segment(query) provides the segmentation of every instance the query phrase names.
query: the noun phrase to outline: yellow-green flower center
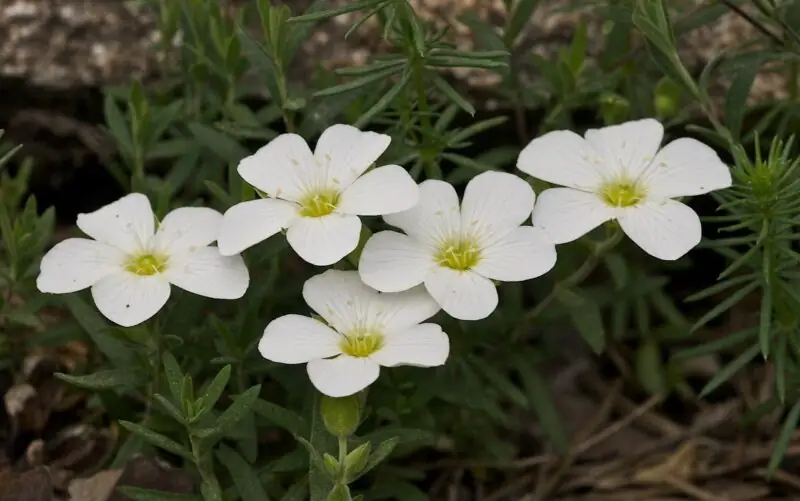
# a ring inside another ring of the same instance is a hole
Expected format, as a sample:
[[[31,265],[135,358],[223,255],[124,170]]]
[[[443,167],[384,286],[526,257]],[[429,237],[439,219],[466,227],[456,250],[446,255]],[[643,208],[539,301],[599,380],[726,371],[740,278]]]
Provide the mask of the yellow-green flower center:
[[[474,267],[479,261],[481,256],[480,249],[474,239],[466,238],[458,238],[444,243],[436,254],[435,259],[440,265],[458,271],[467,271]]]
[[[300,214],[305,217],[322,217],[331,214],[337,206],[340,200],[340,194],[337,190],[331,189],[324,189],[310,193],[300,201],[301,207]]]
[[[152,254],[143,254],[133,258],[126,264],[125,269],[130,272],[142,276],[149,276],[163,272],[166,266],[166,258]]]
[[[641,202],[645,195],[644,189],[634,182],[624,181],[606,183],[600,190],[600,194],[604,202],[608,205],[614,207],[630,207],[636,205]]]
[[[375,332],[365,332],[363,333],[348,334],[343,336],[340,342],[340,347],[343,353],[350,356],[358,358],[364,358],[369,356],[378,351],[384,345],[384,339],[382,334]]]

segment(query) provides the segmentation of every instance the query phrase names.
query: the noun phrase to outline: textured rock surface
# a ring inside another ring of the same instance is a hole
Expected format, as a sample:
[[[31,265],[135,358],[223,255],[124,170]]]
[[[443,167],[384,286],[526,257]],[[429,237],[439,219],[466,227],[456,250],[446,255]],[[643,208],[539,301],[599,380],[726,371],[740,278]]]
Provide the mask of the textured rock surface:
[[[0,4],[0,35],[4,41],[0,48],[0,76],[18,76],[38,85],[55,86],[92,85],[127,81],[131,78],[151,75],[157,71],[159,51],[151,50],[160,37],[154,21],[136,2],[116,0],[3,0]],[[344,41],[343,34],[358,14],[348,14],[320,26],[305,46],[307,57],[300,58],[301,62],[329,67],[362,63],[381,43],[377,24],[368,22],[353,36]],[[551,53],[568,41],[579,18],[587,23],[590,39],[599,40],[603,21],[597,15],[587,11],[580,13],[562,11],[567,0],[543,0],[533,19],[525,28],[522,39],[523,48],[544,55]],[[748,24],[733,14],[727,14],[712,25],[696,30],[681,40],[681,53],[688,65],[695,65],[707,61],[722,50],[752,38],[755,32]],[[411,0],[422,17],[443,26],[450,25],[453,40],[460,48],[470,48],[473,42],[467,29],[455,20],[464,12],[473,11],[499,25],[505,16],[502,0]],[[783,82],[773,75],[762,75],[755,84],[754,97],[782,94]],[[477,71],[455,71],[457,76],[473,86],[491,86],[495,79]],[[707,3],[703,0],[673,0],[682,9],[695,9]],[[302,12],[309,0],[286,0],[294,12]],[[600,43],[589,43],[590,51],[596,53],[602,48]],[[328,0],[331,6],[340,5],[348,0]]]

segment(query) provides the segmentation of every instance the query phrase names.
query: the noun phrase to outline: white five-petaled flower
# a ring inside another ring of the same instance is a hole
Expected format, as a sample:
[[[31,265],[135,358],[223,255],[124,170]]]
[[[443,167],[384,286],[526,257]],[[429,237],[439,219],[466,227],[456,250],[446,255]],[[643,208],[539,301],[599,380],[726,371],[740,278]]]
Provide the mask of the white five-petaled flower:
[[[729,187],[732,183],[730,171],[711,148],[691,138],[677,139],[659,150],[664,131],[663,126],[655,119],[645,119],[587,131],[584,138],[571,131],[553,131],[531,141],[520,154],[517,165],[520,170],[536,178],[566,187],[547,189],[540,194],[533,215],[533,224],[545,230],[557,244],[573,241],[607,221],[617,220],[628,237],[649,254],[664,260],[677,260],[701,241],[701,224],[698,216],[692,209],[672,198],[698,195]]]
[[[529,184],[511,173],[487,172],[474,177],[468,184],[461,204],[453,186],[443,181],[427,180],[420,184],[420,203],[413,208],[397,214],[384,216],[385,222],[406,232],[384,231],[373,235],[367,242],[362,252],[359,265],[360,276],[367,285],[383,292],[399,292],[423,283],[430,294],[449,315],[462,320],[477,320],[489,316],[499,303],[494,281],[520,281],[538,277],[551,269],[556,261],[555,247],[542,230],[531,226],[520,226],[530,217],[536,196]]]
[[[381,366],[390,367],[402,365],[432,367],[444,364],[449,354],[449,339],[438,324],[421,323],[436,314],[440,308],[422,287],[396,294],[379,293],[363,284],[355,271],[329,270],[311,278],[303,286],[303,296],[306,302],[327,324],[313,318],[293,314],[279,317],[268,324],[259,344],[259,350],[263,357],[271,361],[288,364],[307,363],[307,372],[313,385],[323,394],[333,397],[341,397],[354,394],[370,385],[378,378]]]
[[[153,316],[164,306],[170,296],[171,284],[195,294],[218,299],[235,299],[243,296],[249,284],[249,274],[241,256],[222,256],[212,244],[216,239],[222,215],[213,209],[198,207],[179,208],[167,214],[158,227],[148,198],[144,194],[132,193],[91,213],[78,215],[77,227],[93,239],[70,238],[58,243],[42,259],[36,286],[44,293],[71,293],[90,287],[93,298],[100,312],[113,322],[126,327],[141,323]]]
[[[218,244],[223,256],[239,253],[284,229],[289,244],[302,259],[314,265],[323,266],[336,263],[357,247],[361,231],[360,216],[382,215],[402,211],[414,206],[418,200],[418,187],[409,174],[400,166],[388,165],[366,172],[390,144],[390,136],[371,132],[363,132],[352,126],[339,124],[331,126],[323,132],[313,153],[303,138],[295,134],[282,134],[239,163],[238,172],[244,180],[266,194],[269,198],[243,202],[232,207],[225,213]]]

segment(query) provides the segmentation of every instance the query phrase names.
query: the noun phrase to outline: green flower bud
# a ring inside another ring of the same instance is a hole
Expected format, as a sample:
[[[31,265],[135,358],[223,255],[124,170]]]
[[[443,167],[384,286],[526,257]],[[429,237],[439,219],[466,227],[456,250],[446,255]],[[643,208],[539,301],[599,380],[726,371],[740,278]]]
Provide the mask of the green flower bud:
[[[353,435],[360,423],[362,406],[361,400],[358,395],[352,395],[347,397],[337,398],[322,396],[320,406],[321,413],[324,425],[329,433],[337,437],[341,437],[345,438]]]

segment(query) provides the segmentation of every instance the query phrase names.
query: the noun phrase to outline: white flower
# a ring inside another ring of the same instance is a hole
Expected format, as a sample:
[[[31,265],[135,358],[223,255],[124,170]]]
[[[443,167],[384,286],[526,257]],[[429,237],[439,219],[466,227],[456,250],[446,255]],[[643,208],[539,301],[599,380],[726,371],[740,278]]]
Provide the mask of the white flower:
[[[341,397],[353,394],[367,387],[379,377],[380,366],[389,367],[404,365],[432,367],[444,364],[449,354],[449,339],[437,324],[421,323],[435,314],[440,309],[435,301],[421,288],[395,294],[381,294],[363,284],[355,271],[329,270],[311,278],[304,284],[303,295],[306,302],[328,325],[318,320],[300,315],[288,315],[275,319],[267,325],[259,344],[259,350],[263,357],[271,361],[288,364],[307,363],[307,371],[313,385],[323,394],[333,397]]]
[[[567,187],[548,189],[541,193],[533,213],[533,224],[546,230],[557,244],[573,241],[609,220],[617,220],[625,233],[647,253],[664,260],[677,260],[701,241],[700,217],[690,208],[672,198],[697,195],[732,186],[731,172],[711,148],[691,138],[677,139],[658,151],[663,138],[663,127],[657,120],[645,119],[587,131],[584,138],[570,131],[553,131],[533,140],[521,152],[517,165],[520,170],[536,178]]]
[[[302,259],[314,265],[323,266],[336,263],[357,247],[361,230],[360,216],[382,215],[402,211],[414,206],[418,200],[418,187],[409,174],[399,165],[386,165],[365,173],[387,148],[390,142],[389,136],[372,132],[363,132],[349,125],[334,125],[323,131],[313,154],[303,138],[295,134],[282,134],[239,164],[238,171],[243,179],[270,197],[236,204],[225,213],[218,244],[223,255],[237,254],[284,229],[288,229],[286,236],[289,244]]]
[[[235,299],[244,295],[249,283],[249,274],[241,256],[222,257],[211,244],[216,238],[222,215],[213,209],[198,207],[185,207],[171,211],[156,228],[155,218],[148,197],[135,192],[91,213],[78,215],[77,227],[93,239],[70,238],[58,243],[42,259],[36,286],[44,293],[71,293],[90,287],[93,298],[100,312],[113,322],[126,327],[141,323],[153,316],[164,306],[170,295],[171,284],[198,295],[221,299]]]
[[[493,281],[522,281],[542,275],[555,266],[556,254],[554,245],[539,228],[520,225],[531,216],[535,197],[529,184],[513,174],[486,171],[468,182],[461,207],[454,186],[442,181],[428,180],[420,184],[420,203],[408,211],[383,217],[387,223],[403,230],[406,234],[390,231],[383,231],[372,236],[363,249],[359,265],[360,276],[367,285],[383,292],[403,291],[422,283],[446,313],[458,319],[473,320],[485,318],[493,312],[498,303],[498,295]]]

